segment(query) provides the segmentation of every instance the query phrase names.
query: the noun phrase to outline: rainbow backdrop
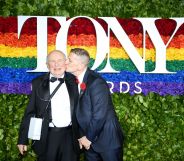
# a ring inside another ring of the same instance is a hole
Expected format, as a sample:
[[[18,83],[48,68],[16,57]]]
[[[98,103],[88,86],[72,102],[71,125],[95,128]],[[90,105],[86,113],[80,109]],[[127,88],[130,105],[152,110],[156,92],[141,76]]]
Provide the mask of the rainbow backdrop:
[[[36,19],[32,18],[26,22],[23,28],[20,39],[18,41],[17,32],[17,17],[0,17],[0,93],[26,94],[30,94],[31,90],[30,88],[31,84],[31,80],[43,73],[28,73],[25,71],[33,69],[36,67],[37,52],[36,31]],[[128,82],[130,86],[129,94],[134,94],[135,86],[135,82],[141,82],[142,93],[147,94],[150,92],[154,92],[163,95],[182,95],[184,92],[184,25],[182,25],[170,43],[167,49],[167,68],[169,71],[178,72],[175,74],[140,74],[114,35],[111,32],[110,43],[110,58],[112,67],[117,70],[122,71],[117,74],[101,74],[106,80],[114,83],[114,92],[120,92],[120,86],[119,82]],[[90,67],[93,64],[96,52],[96,36],[94,28],[92,24],[88,19],[81,18],[74,21],[70,27],[69,31],[67,47],[68,51],[72,48],[77,47],[82,47],[89,51],[91,58]],[[141,55],[142,51],[142,26],[138,21],[131,19],[117,19]],[[164,42],[166,43],[174,30],[176,25],[173,20],[165,19],[156,20],[156,25]],[[55,49],[55,43],[56,35],[60,27],[59,23],[53,19],[48,19],[48,52]],[[148,36],[146,38],[146,70],[150,71],[154,70],[155,60],[155,50],[153,45]],[[102,25],[105,30],[107,30],[107,24],[103,21],[97,18],[95,19]],[[103,68],[106,62],[104,61],[98,70]]]

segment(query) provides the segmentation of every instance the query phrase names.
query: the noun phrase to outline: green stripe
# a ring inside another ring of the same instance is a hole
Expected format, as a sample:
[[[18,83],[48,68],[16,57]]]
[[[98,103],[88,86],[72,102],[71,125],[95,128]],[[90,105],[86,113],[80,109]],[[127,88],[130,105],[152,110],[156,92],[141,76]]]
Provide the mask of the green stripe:
[[[36,60],[36,58],[32,57],[34,58],[26,57],[12,58],[8,58],[0,57],[0,68],[4,67],[19,68],[35,68],[37,63]]]
[[[26,57],[26,58],[21,57],[19,58],[8,58],[0,57],[0,68],[6,67],[15,68],[35,68],[37,63],[37,59],[33,57],[33,58]],[[119,59],[110,59],[111,64],[113,69],[121,71],[135,71],[137,70],[135,66],[132,62],[131,60]],[[179,71],[184,70],[184,60],[180,61],[167,61],[167,69],[170,71]],[[147,71],[153,71],[155,68],[155,62],[150,61],[146,61],[146,66],[145,64],[146,70]],[[106,63],[106,60],[104,60],[102,64],[99,66],[98,70],[99,70],[103,69]],[[91,58],[89,67],[93,67],[92,66],[94,63],[94,59],[92,59]]]
[[[131,60],[114,59],[110,59],[110,62],[113,69],[121,71],[136,71],[137,69],[134,64],[133,64]],[[184,70],[184,62],[183,60],[181,61],[167,61],[167,70],[170,71],[179,71]],[[153,71],[155,68],[155,62],[150,61],[146,61],[145,67],[146,69],[146,71]],[[98,70],[103,69],[106,63],[106,61],[102,61],[104,62],[98,67]],[[90,61],[90,65],[89,65],[91,68],[94,63],[94,59]]]

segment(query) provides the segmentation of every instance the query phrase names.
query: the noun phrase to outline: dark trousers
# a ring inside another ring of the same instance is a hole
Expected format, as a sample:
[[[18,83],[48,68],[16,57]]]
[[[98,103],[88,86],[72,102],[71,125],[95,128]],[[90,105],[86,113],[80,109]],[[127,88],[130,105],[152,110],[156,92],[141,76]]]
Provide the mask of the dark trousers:
[[[65,128],[49,128],[48,136],[47,141],[47,146],[46,151],[43,155],[38,157],[38,161],[77,161],[78,159],[78,157],[74,150],[73,144],[72,133],[72,129],[71,127],[67,127]]]
[[[122,150],[121,148],[109,150],[110,151],[101,152],[99,153],[95,152],[91,147],[90,149],[85,151],[85,153],[86,161],[123,161]]]

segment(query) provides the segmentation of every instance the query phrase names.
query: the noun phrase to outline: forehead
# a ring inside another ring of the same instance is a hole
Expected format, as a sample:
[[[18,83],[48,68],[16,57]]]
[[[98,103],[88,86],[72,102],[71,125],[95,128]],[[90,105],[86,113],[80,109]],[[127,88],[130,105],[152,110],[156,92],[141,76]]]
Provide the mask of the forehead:
[[[57,59],[65,59],[65,58],[64,54],[57,52],[52,52],[52,53],[48,55],[48,59],[50,60]]]

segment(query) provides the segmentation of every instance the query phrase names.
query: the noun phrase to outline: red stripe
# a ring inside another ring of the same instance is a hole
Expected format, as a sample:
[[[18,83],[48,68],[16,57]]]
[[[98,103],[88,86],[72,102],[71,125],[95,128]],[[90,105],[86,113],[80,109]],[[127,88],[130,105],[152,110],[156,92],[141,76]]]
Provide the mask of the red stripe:
[[[69,30],[69,35],[73,35],[73,34],[77,35],[84,34],[86,35],[91,34],[95,35],[95,31],[94,27],[90,21],[90,20],[85,19],[83,18],[79,18],[72,22],[72,23]],[[132,34],[136,35],[140,33],[142,33],[142,27],[139,21],[133,19],[129,19],[117,18],[122,27],[128,35]],[[0,17],[0,32],[5,33],[9,33],[14,32],[12,33],[17,33],[17,17],[11,17],[3,18],[5,17]],[[170,36],[173,32],[176,26],[176,24],[174,20],[165,19],[161,19],[156,21],[156,25],[161,35],[168,36]],[[25,34],[32,35],[36,34],[36,18],[32,18],[25,22],[23,29],[22,30],[22,34]],[[60,24],[55,20],[53,19],[49,19],[48,22],[48,34],[50,34],[57,33],[60,28]],[[107,31],[107,24],[103,20],[96,18],[97,21],[101,24],[103,28]],[[184,25],[182,25],[176,34],[177,35],[184,34]]]

